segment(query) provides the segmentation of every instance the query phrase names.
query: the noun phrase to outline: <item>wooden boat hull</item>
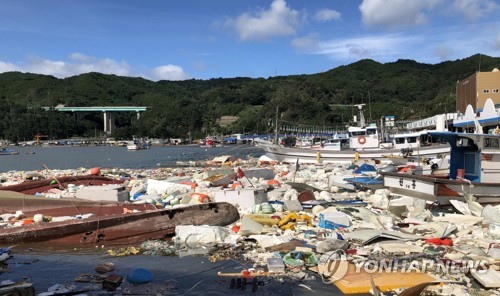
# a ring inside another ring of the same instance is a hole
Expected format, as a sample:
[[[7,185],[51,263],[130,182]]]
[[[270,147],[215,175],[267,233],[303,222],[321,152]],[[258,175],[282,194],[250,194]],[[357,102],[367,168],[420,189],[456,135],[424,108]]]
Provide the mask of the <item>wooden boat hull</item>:
[[[0,190],[9,191],[13,191],[33,195],[39,192],[43,192],[53,188],[59,188],[61,185],[66,188],[68,184],[74,184],[77,186],[81,185],[88,186],[97,186],[107,184],[120,184],[124,182],[122,180],[114,179],[103,176],[95,175],[82,175],[78,176],[63,176],[61,177],[37,180],[30,181],[26,181],[18,184],[6,186],[0,186]],[[57,180],[55,184],[53,180]]]
[[[48,198],[39,196],[29,195],[17,192],[0,190],[0,214],[8,213],[12,213],[19,210],[25,213],[40,212],[50,216],[65,215],[76,215],[81,213],[80,208],[84,206],[93,207],[108,205],[109,206],[115,205],[116,206],[123,204],[122,202],[112,201],[95,201],[83,199],[66,197],[64,198]],[[143,205],[137,205],[129,204],[133,207],[139,206],[138,209],[144,209]]]
[[[263,149],[268,157],[278,162],[289,163],[296,163],[298,158],[299,163],[314,163],[318,162],[318,158],[322,163],[352,163],[355,159],[357,151],[358,153],[358,160],[387,160],[386,155],[391,154],[396,154],[400,153],[400,149],[377,149],[353,150],[340,150],[342,151],[300,148],[291,148],[279,146],[266,141],[258,141],[257,146]],[[440,154],[448,154],[451,148],[447,145],[439,145],[437,146],[429,146],[418,148],[418,150],[414,149],[413,156],[428,157],[426,158],[435,157]]]
[[[389,188],[392,194],[408,196],[427,200],[432,202],[436,201],[442,204],[449,204],[449,201],[453,199],[464,201],[463,192],[473,194],[481,203],[498,203],[500,200],[500,183],[481,183],[458,179],[452,180],[447,178],[447,176],[442,177],[426,175],[415,175],[400,173],[383,172],[384,186]]]
[[[212,203],[191,205],[172,209],[151,209],[133,213],[124,213],[135,206],[128,204],[93,206],[83,206],[76,210],[82,214],[93,213],[94,215],[86,219],[75,219],[58,222],[34,223],[28,225],[3,229],[0,233],[0,245],[46,242],[50,241],[51,244],[84,245],[92,246],[97,245],[125,244],[141,242],[150,239],[162,239],[174,235],[176,225],[203,225],[224,226],[239,220],[239,214],[236,207],[228,203]],[[24,213],[28,216],[35,213],[55,213],[48,209]],[[145,205],[134,205],[138,207],[148,207]],[[59,208],[59,212],[65,209]]]

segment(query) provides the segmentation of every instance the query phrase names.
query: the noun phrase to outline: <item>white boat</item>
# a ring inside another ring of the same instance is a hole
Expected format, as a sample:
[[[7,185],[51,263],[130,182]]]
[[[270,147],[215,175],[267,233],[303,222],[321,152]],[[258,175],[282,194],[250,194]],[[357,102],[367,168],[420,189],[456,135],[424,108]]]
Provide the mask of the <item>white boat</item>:
[[[450,158],[450,167],[448,176],[416,175],[401,173],[381,173],[384,178],[384,185],[394,194],[415,197],[443,204],[448,203],[452,199],[464,200],[464,193],[472,194],[481,202],[500,202],[500,135],[490,134],[479,134],[448,132],[430,132],[432,137],[446,140],[451,147]]]
[[[132,140],[134,141],[129,141],[126,146],[128,150],[133,150],[131,151],[138,150],[150,149],[150,144],[148,141],[140,140]]]
[[[347,135],[343,134],[336,134],[326,137],[318,137],[312,136],[296,139],[294,147],[298,148],[307,149],[318,149],[325,150],[340,151],[342,148],[342,146],[345,146],[348,140]],[[284,146],[290,146],[289,144]]]
[[[428,158],[434,158],[439,155],[448,154],[450,149],[449,146],[435,141],[427,136],[427,132],[419,132],[394,135],[389,135],[387,141],[383,140],[384,136],[378,131],[377,125],[370,125],[366,126],[362,110],[360,105],[359,111],[360,117],[360,127],[348,127],[348,139],[342,138],[335,139],[328,145],[314,145],[307,148],[287,147],[281,145],[277,145],[265,140],[256,140],[256,145],[265,150],[267,156],[275,161],[289,163],[314,163],[318,162],[327,163],[347,163],[359,160],[374,160],[389,161],[385,156],[390,155],[411,155]]]

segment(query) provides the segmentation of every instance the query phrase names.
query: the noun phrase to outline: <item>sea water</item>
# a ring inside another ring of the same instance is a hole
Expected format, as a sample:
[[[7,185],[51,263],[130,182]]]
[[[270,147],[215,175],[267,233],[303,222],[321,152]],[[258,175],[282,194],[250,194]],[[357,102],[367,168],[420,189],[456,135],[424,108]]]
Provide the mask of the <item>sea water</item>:
[[[0,282],[4,280],[20,281],[25,280],[34,283],[36,293],[46,292],[49,287],[57,284],[64,285],[75,285],[78,291],[89,289],[102,293],[101,284],[83,283],[74,282],[76,278],[85,274],[96,274],[95,269],[98,265],[109,262],[113,263],[115,268],[111,273],[120,275],[124,277],[124,281],[115,294],[101,294],[94,292],[90,292],[86,295],[129,295],[134,292],[138,295],[282,295],[343,295],[333,284],[326,284],[317,276],[311,273],[305,279],[297,278],[287,278],[277,279],[262,277],[258,279],[260,283],[256,292],[252,294],[252,285],[247,285],[245,290],[231,288],[231,277],[218,277],[217,272],[228,273],[241,273],[241,271],[252,267],[252,263],[241,260],[233,259],[211,262],[207,256],[154,256],[141,254],[118,257],[113,257],[107,254],[106,249],[98,246],[93,249],[59,249],[49,243],[42,249],[30,249],[26,247],[17,246],[13,247],[12,258],[8,259],[7,271],[0,274]],[[126,282],[127,275],[136,268],[143,268],[149,270],[154,276],[153,282],[147,284],[134,286]],[[151,291],[162,290],[157,294]]]
[[[0,156],[0,173],[12,170],[18,170],[22,171],[31,170],[41,170],[45,169],[44,165],[51,169],[69,169],[98,167],[107,168],[148,169],[160,167],[174,167],[177,162],[200,161],[211,160],[215,157],[223,155],[230,155],[237,158],[258,157],[264,154],[263,150],[251,145],[230,145],[222,147],[216,147],[210,148],[195,146],[154,146],[149,149],[133,151],[129,151],[126,147],[106,146],[88,146],[84,147],[78,146],[74,147],[70,146],[32,147],[12,147],[12,149],[20,153],[16,155],[4,155]]]

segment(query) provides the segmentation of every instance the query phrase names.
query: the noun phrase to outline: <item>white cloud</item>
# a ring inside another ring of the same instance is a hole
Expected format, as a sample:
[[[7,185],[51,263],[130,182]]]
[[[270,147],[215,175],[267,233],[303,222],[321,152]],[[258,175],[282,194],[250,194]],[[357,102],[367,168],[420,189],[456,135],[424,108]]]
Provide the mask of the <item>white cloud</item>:
[[[440,0],[363,0],[359,7],[362,16],[362,20],[365,25],[372,26],[380,26],[394,29],[395,28],[414,26],[425,24],[427,22],[427,18],[424,12],[427,9],[432,7],[437,4]]]
[[[226,22],[226,26],[233,28],[236,30],[241,40],[253,40],[266,39],[275,36],[287,36],[294,35],[300,22],[298,12],[288,7],[284,0],[274,0],[268,10],[263,10],[253,13],[248,12],[240,15],[236,19],[232,19]]]
[[[381,62],[391,62],[398,59],[410,59],[425,63],[437,63],[442,61],[462,58],[479,53],[491,56],[497,56],[500,49],[500,33],[490,33],[497,28],[496,22],[482,23],[481,27],[471,26],[465,28],[461,25],[441,27],[434,27],[432,33],[424,32],[408,34],[398,33],[341,38],[319,42],[317,49],[309,53],[323,55],[334,61],[345,63],[356,61],[360,59],[369,58]]]
[[[317,50],[318,44],[318,35],[316,34],[310,34],[312,35],[305,36],[301,38],[296,38],[291,41],[291,46],[297,50],[302,51],[308,52],[312,51]]]
[[[146,70],[147,74],[141,74],[133,69],[130,65],[123,61],[119,62],[109,58],[98,58],[79,53],[72,53],[67,61],[46,59],[36,56],[29,56],[26,61],[17,65],[0,60],[0,73],[11,71],[17,71],[35,73],[40,74],[51,75],[59,78],[63,78],[90,72],[97,72],[107,74],[114,74],[120,76],[141,76],[147,79],[158,80],[180,80],[189,79],[189,76],[185,73],[181,67],[173,65],[168,65],[160,66],[150,70]]]
[[[319,43],[319,49],[315,54],[323,54],[335,59],[342,59],[347,60],[369,58],[387,58],[391,59],[392,57],[402,53],[406,53],[409,48],[419,43],[420,38],[413,36],[406,36],[398,34],[390,34],[392,35],[370,36],[353,38],[337,39]]]
[[[11,63],[7,63],[7,62],[0,61],[0,73],[8,72],[13,71],[20,71],[20,68],[17,66]]]
[[[315,14],[314,18],[319,21],[324,21],[339,20],[341,19],[341,15],[338,11],[329,9],[322,9]]]
[[[27,59],[27,62],[20,66],[23,71],[41,74],[50,75],[61,78],[91,72],[98,72],[106,74],[114,74],[122,76],[127,76],[131,75],[130,66],[124,62],[118,62],[112,59],[107,58],[101,59],[79,53],[72,53],[67,61],[60,60],[56,61],[42,58],[37,56],[32,56]]]
[[[470,20],[474,20],[478,19],[484,15],[492,12],[499,9],[499,5],[493,1],[489,0],[454,0],[453,7],[461,12]]]
[[[184,80],[189,79],[189,76],[185,73],[181,67],[174,65],[170,65],[170,64],[154,68],[152,71],[154,81],[155,80]]]

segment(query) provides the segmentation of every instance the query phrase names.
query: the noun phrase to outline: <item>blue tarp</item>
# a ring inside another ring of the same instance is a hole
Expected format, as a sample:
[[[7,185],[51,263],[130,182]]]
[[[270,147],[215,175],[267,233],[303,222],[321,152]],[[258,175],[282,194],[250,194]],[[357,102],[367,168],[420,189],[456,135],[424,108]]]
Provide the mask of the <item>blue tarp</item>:
[[[364,163],[366,164],[363,164],[357,169],[353,171],[353,173],[360,174],[362,174],[364,172],[376,172],[376,168],[372,165],[368,164]]]

